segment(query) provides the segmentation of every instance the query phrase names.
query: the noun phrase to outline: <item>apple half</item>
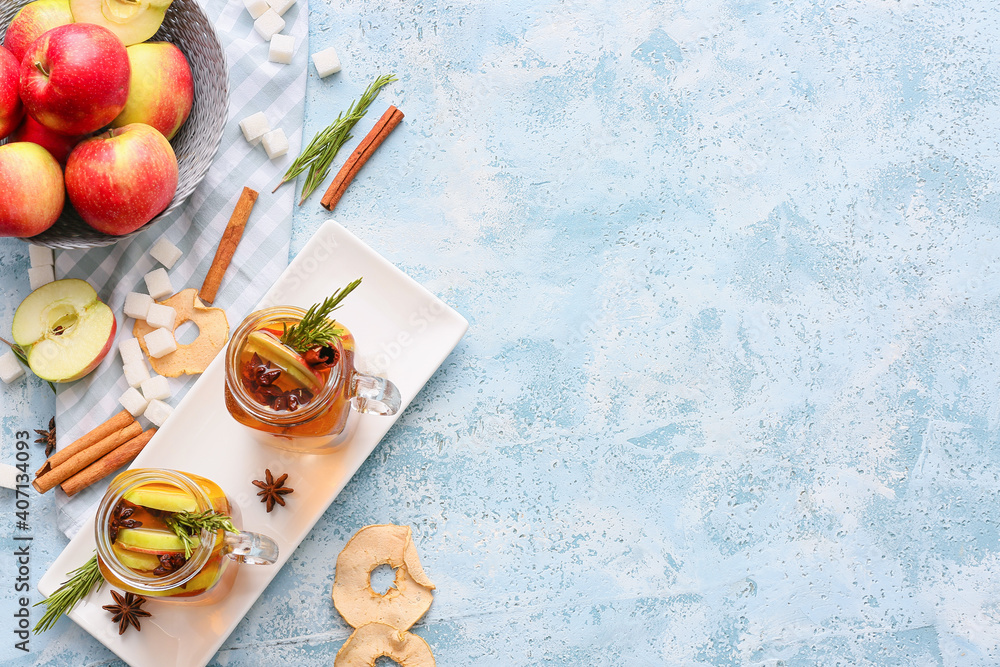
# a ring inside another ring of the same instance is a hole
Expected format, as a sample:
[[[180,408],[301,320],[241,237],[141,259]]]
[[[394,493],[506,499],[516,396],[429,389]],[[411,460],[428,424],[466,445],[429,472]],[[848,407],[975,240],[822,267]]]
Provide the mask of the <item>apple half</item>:
[[[107,28],[118,36],[126,46],[144,42],[154,35],[162,23],[167,9],[171,6],[172,0],[70,0],[70,8],[76,23],[92,23]]]
[[[49,283],[30,293],[18,307],[13,317],[12,330],[13,340],[25,351],[31,371],[42,379],[54,382],[69,382],[83,377],[96,368],[112,347],[117,327],[116,319],[111,309],[99,299],[97,293],[86,281],[75,279],[64,279]]]

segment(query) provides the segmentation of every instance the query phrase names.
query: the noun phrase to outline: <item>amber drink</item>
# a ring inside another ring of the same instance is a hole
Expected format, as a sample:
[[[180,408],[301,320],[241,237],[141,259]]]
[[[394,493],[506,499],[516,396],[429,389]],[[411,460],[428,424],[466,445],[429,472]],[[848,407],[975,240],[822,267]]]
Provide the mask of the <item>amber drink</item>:
[[[210,604],[224,597],[231,589],[238,571],[237,562],[272,563],[277,557],[277,547],[268,537],[250,533],[203,529],[185,549],[184,542],[170,526],[171,519],[183,513],[194,514],[210,510],[230,518],[233,527],[240,528],[240,512],[217,484],[197,475],[162,469],[133,469],[119,474],[112,482],[99,507],[95,527],[98,561],[102,575],[115,588],[168,601]]]
[[[228,411],[238,422],[251,429],[258,441],[282,449],[320,454],[333,452],[350,435],[352,406],[360,412],[392,414],[399,408],[399,393],[390,381],[358,373],[354,366],[355,340],[350,331],[337,321],[329,321],[338,334],[332,341],[302,353],[281,342],[284,332],[299,323],[306,311],[293,307],[274,307],[255,312],[248,317],[233,334],[226,356],[225,400]]]

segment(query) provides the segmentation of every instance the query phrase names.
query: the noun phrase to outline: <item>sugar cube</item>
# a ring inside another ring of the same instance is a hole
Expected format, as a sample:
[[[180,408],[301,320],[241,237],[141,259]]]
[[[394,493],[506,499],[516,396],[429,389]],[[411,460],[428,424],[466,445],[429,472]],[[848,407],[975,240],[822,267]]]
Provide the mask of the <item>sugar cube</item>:
[[[150,249],[150,255],[167,269],[171,269],[176,262],[182,255],[183,253],[165,237],[161,237]]]
[[[177,349],[177,345],[173,335],[172,331],[164,328],[158,328],[146,335],[144,340],[150,357],[159,358],[171,353]]]
[[[155,301],[173,294],[173,287],[169,277],[165,269],[160,268],[146,274],[144,278],[149,294]]]
[[[55,280],[53,265],[41,265],[43,266],[31,267],[28,269],[28,273],[30,288],[33,291]]]
[[[295,38],[289,35],[277,34],[270,39],[269,54],[268,61],[284,64],[291,64],[293,58]]]
[[[278,157],[285,155],[289,149],[289,143],[283,130],[279,128],[264,135],[263,140],[264,147],[269,158],[273,160]]]
[[[149,326],[157,328],[163,328],[173,331],[176,320],[176,311],[173,307],[155,303],[153,303],[149,308],[146,319],[146,322]]]
[[[29,262],[31,267],[37,267],[54,264],[54,259],[53,250],[48,247],[29,244],[28,248],[29,252]]]
[[[17,487],[17,480],[20,473],[19,469],[17,467],[10,464],[2,463],[0,466],[0,487],[15,490]]]
[[[254,28],[265,41],[269,41],[273,36],[285,28],[285,21],[273,9],[269,9],[254,21]]]
[[[148,367],[143,359],[138,362],[130,362],[123,365],[124,376],[130,387],[136,388],[140,386],[143,381],[149,379],[150,373]]]
[[[10,350],[0,356],[0,378],[6,385],[22,376],[24,374],[24,370],[16,355]]]
[[[153,299],[150,295],[136,292],[131,292],[126,295],[123,310],[124,314],[128,317],[140,320],[145,320],[150,306],[154,303]]]
[[[337,72],[341,71],[341,64],[336,52],[333,47],[329,47],[312,55],[312,59],[319,75],[322,78]]]
[[[119,350],[123,364],[136,363],[144,363],[144,356],[141,347],[137,338],[123,338],[119,343]]]
[[[290,8],[295,4],[296,0],[268,0],[271,9],[275,11],[280,17]]]
[[[134,417],[140,416],[147,409],[148,401],[135,387],[130,387],[119,399],[119,403]]]
[[[244,4],[247,10],[253,19],[256,19],[268,10],[269,6],[266,0],[244,0]]]
[[[243,119],[239,124],[246,140],[252,145],[256,146],[264,135],[270,130],[269,124],[266,115],[262,112],[257,112]]]
[[[156,400],[163,400],[167,399],[171,396],[171,392],[167,378],[159,375],[155,375],[142,382],[141,389],[143,395],[147,401]]]
[[[169,417],[173,410],[169,405],[159,400],[151,400],[144,413],[145,418],[158,427],[162,427],[167,418]]]

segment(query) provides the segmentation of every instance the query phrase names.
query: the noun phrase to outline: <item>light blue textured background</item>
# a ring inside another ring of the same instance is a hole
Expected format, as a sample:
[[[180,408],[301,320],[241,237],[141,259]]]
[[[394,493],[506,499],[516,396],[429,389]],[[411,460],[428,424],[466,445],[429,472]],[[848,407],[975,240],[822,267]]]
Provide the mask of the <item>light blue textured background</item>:
[[[349,632],[328,601],[335,557],[352,533],[367,523],[412,524],[423,563],[438,587],[433,607],[414,630],[429,642],[440,665],[645,664],[785,665],[828,664],[987,665],[1000,663],[1000,530],[997,506],[1000,357],[997,216],[1000,9],[990,2],[889,0],[738,2],[727,0],[584,2],[312,2],[310,48],[337,47],[345,71],[308,84],[306,135],[324,127],[377,73],[397,72],[401,78],[379,100],[399,105],[407,118],[359,175],[335,213],[340,222],[470,319],[470,332],[348,486],[213,661],[217,665],[328,665]],[[34,641],[27,658],[12,650],[5,607],[0,657],[13,664],[115,664],[114,656],[68,621]],[[3,461],[11,456],[13,430],[47,422],[49,389],[36,382],[3,389]],[[26,290],[24,246],[0,243],[3,327]],[[295,214],[293,253],[328,216],[314,199]],[[53,532],[35,541],[33,566],[39,575],[65,542]],[[0,556],[0,585],[9,591],[11,556]],[[53,501],[35,500],[33,518],[41,524]]]

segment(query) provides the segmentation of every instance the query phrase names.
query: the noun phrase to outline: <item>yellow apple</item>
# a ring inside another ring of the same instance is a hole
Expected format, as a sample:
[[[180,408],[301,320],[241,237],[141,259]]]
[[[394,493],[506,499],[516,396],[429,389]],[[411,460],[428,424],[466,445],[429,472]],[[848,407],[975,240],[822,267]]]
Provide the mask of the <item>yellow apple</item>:
[[[145,123],[160,131],[168,140],[172,139],[189,116],[193,103],[193,79],[188,62],[179,48],[168,42],[147,42],[128,46],[127,51],[131,69],[129,93],[124,109],[112,122],[112,127],[121,127],[134,123]]]
[[[52,226],[62,212],[65,199],[62,171],[55,159],[47,150],[33,143],[8,143],[0,147],[0,236],[30,237],[40,233]]]

